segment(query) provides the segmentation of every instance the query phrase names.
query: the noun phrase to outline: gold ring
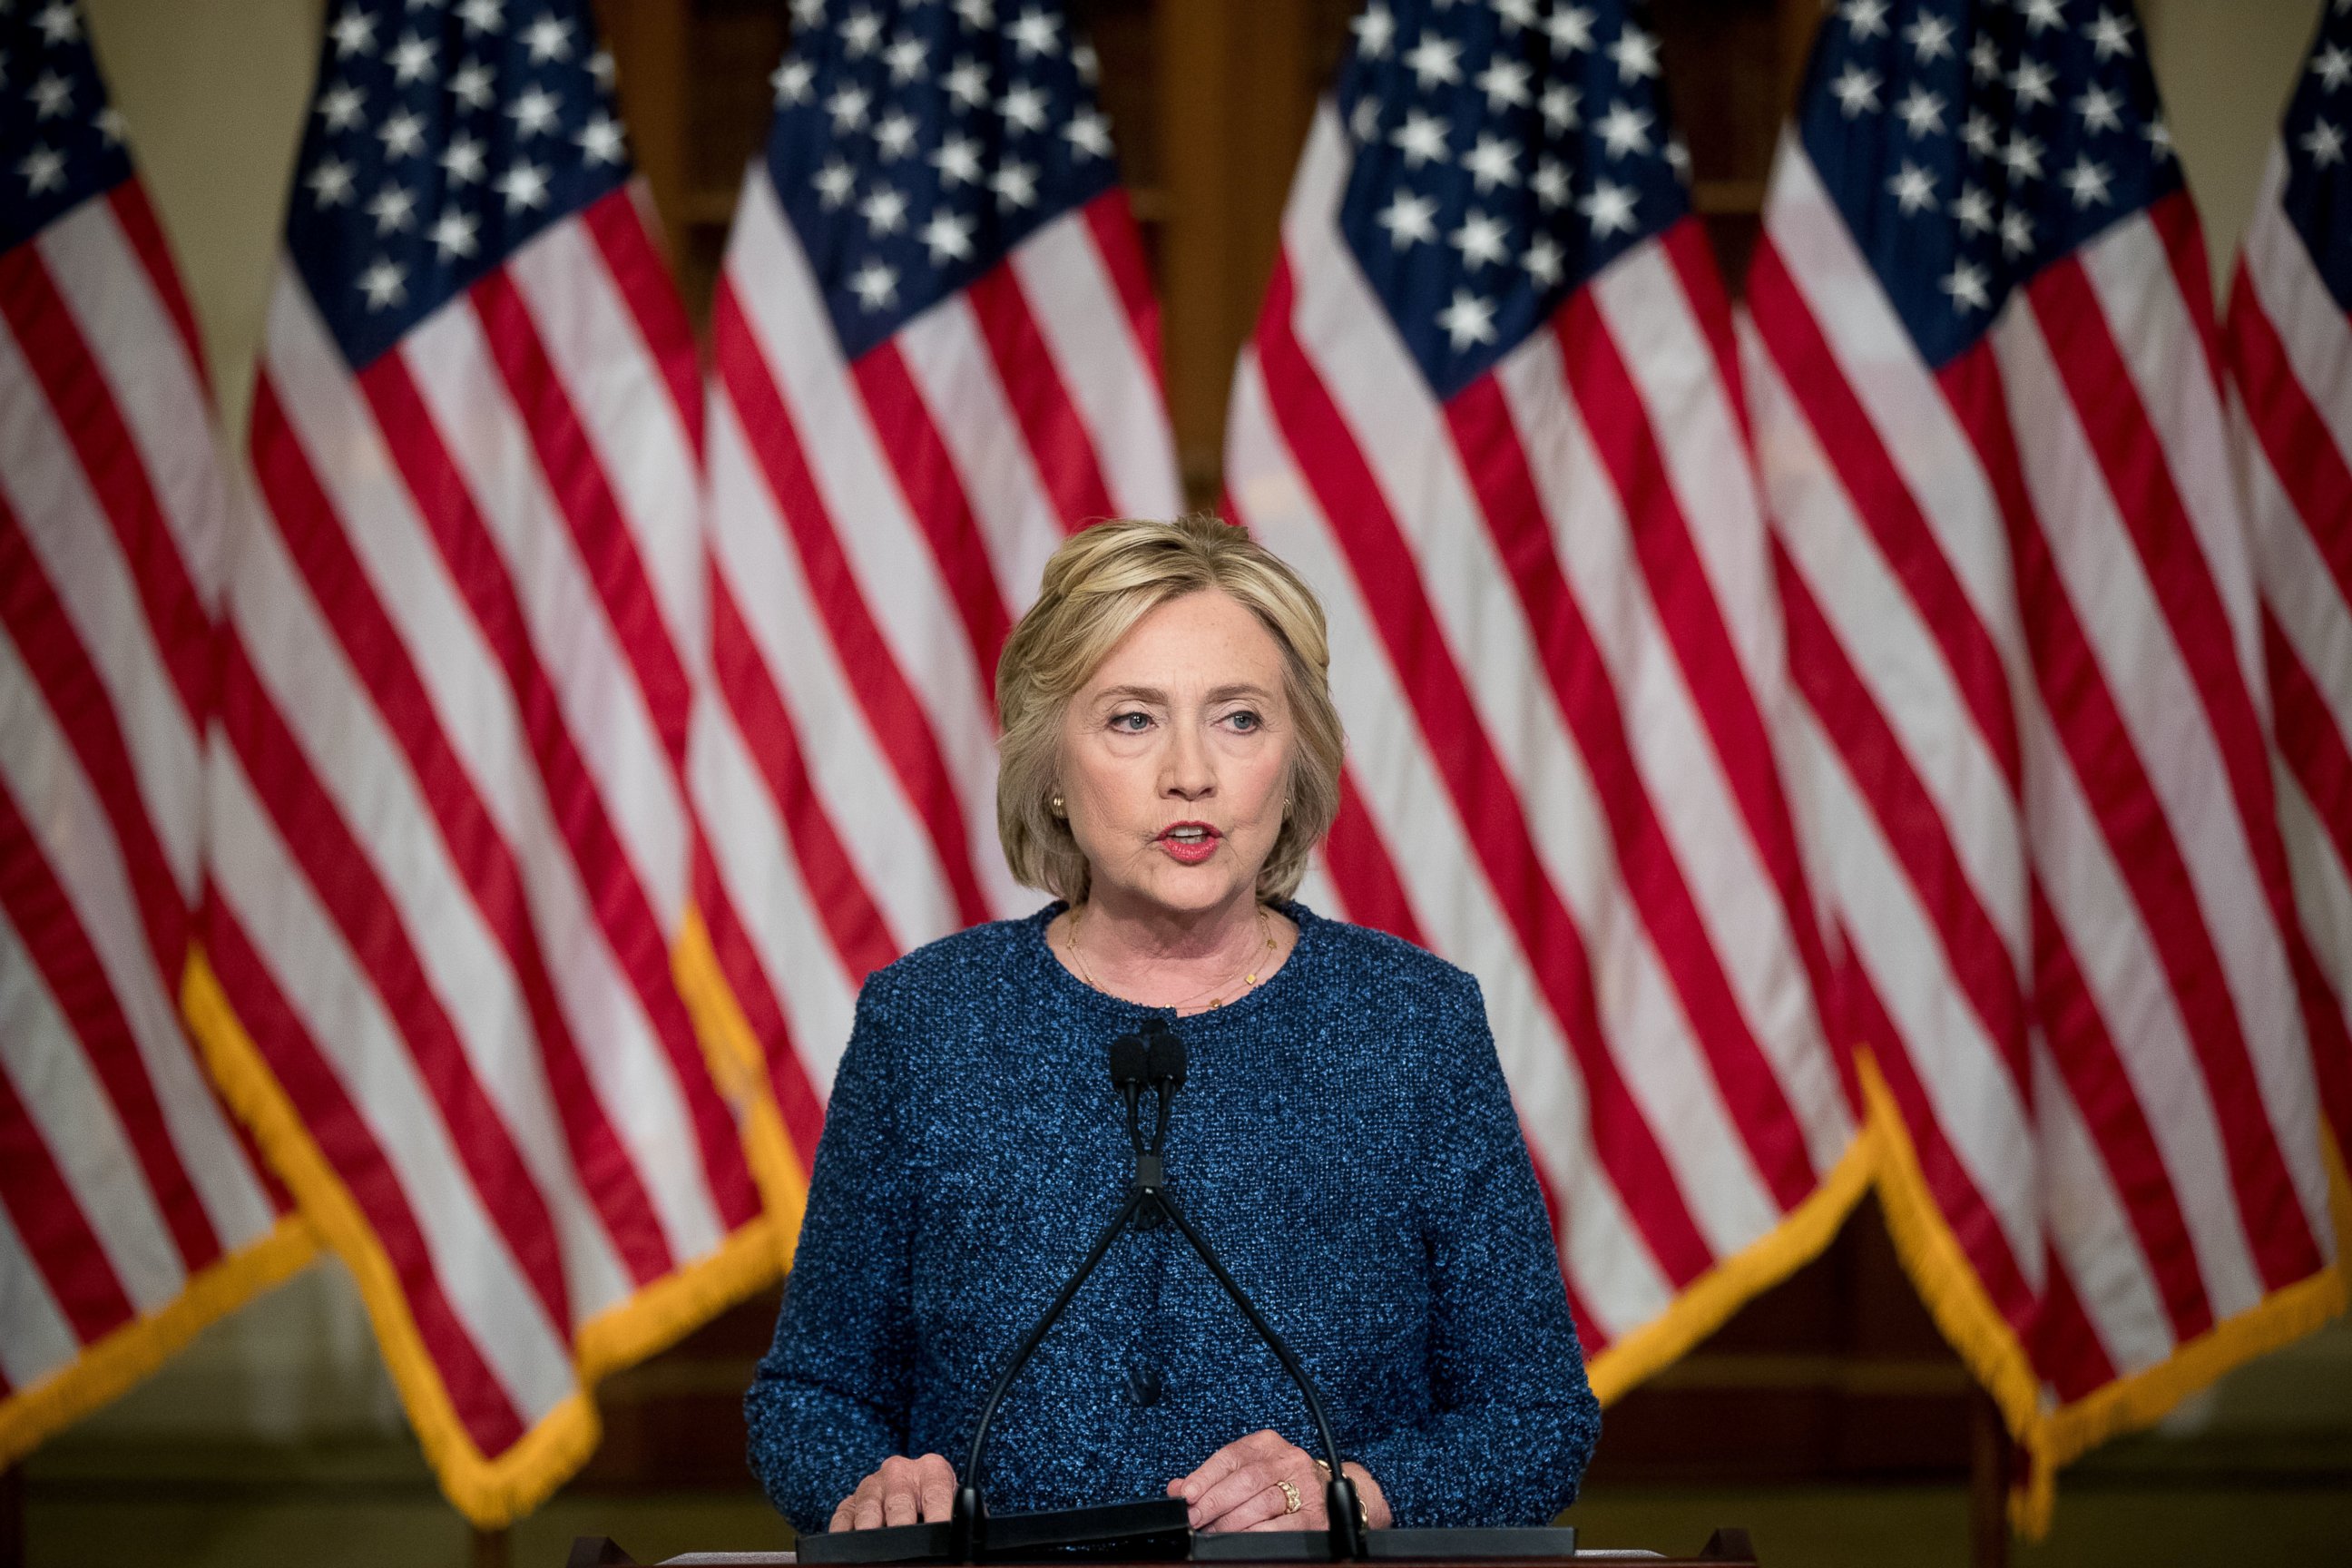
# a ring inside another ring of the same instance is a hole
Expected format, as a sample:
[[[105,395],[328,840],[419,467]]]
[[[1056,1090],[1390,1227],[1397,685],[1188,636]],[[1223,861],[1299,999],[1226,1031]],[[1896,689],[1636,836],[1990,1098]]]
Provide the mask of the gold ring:
[[[1302,1507],[1302,1499],[1298,1489],[1288,1479],[1277,1479],[1274,1484],[1283,1494],[1286,1500],[1284,1511],[1286,1516],[1297,1514]]]

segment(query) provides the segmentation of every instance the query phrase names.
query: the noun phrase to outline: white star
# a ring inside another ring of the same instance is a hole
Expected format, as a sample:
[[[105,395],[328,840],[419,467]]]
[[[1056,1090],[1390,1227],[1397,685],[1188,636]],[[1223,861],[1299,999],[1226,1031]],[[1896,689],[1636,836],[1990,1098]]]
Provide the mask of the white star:
[[[2000,155],[2001,161],[2010,172],[2012,184],[2030,179],[2042,177],[2043,173],[2042,162],[2043,148],[2039,142],[2021,132],[2013,132],[2007,147]]]
[[[2123,123],[2120,114],[2121,101],[2116,95],[2094,85],[2075,100],[2074,106],[2082,118],[2086,132],[2119,131]]]
[[[1970,152],[1979,157],[1992,157],[1998,150],[1997,130],[1994,121],[1980,109],[1970,112],[1962,128],[1961,138]]]
[[[398,159],[415,155],[424,149],[425,125],[418,116],[404,110],[387,117],[376,132],[383,144],[386,159]]]
[[[1449,156],[1448,126],[1444,119],[1429,115],[1417,109],[1408,109],[1404,124],[1391,133],[1391,141],[1402,153],[1408,168],[1419,168],[1431,162],[1444,160]]]
[[[1537,26],[1538,7],[1536,0],[1490,0],[1490,5],[1496,15],[1500,26],[1507,35],[1514,35],[1522,29]]]
[[[488,107],[495,100],[493,71],[486,64],[470,60],[463,63],[449,79],[447,86],[452,96],[469,109],[479,110]]]
[[[1879,80],[1876,73],[1864,69],[1857,64],[1849,63],[1840,76],[1832,82],[1830,89],[1837,99],[1845,116],[1852,119],[1867,110],[1874,110],[1879,108],[1877,94]]]
[[[1349,25],[1355,37],[1358,54],[1362,58],[1380,58],[1386,55],[1393,41],[1396,29],[1395,19],[1385,5],[1374,0]]]
[[[2077,211],[2095,205],[2111,205],[2108,186],[2112,174],[2106,167],[2089,159],[2087,154],[2083,154],[2060,178],[2072,195]]]
[[[1614,160],[1631,153],[1646,153],[1652,150],[1648,129],[1653,118],[1648,112],[1635,110],[1622,100],[1616,100],[1594,128],[1603,141],[1609,156]]]
[[[339,82],[321,94],[317,110],[330,132],[352,129],[364,121],[364,93],[355,86]]]
[[[814,66],[795,55],[782,61],[770,78],[775,107],[796,106],[809,101],[814,74]]]
[[[1059,53],[1060,49],[1058,34],[1061,24],[1059,18],[1042,10],[1031,8],[1007,27],[1006,36],[1014,43],[1024,59]]]
[[[376,233],[380,236],[410,228],[414,221],[415,195],[398,184],[388,184],[382,187],[364,210],[375,220]]]
[[[906,226],[907,200],[902,193],[886,184],[873,186],[857,209],[868,225],[869,234],[877,237],[900,231]]]
[[[1851,37],[1856,39],[1886,36],[1886,0],[1846,0],[1840,11],[1841,19],[1845,23]]]
[[[856,86],[845,83],[826,100],[825,109],[832,118],[835,133],[839,134],[864,128],[870,105],[870,95]]]
[[[2340,45],[2330,43],[2315,56],[2308,68],[2311,74],[2319,77],[2325,89],[2332,91],[2342,87],[2347,79],[2352,79],[2352,55]]]
[[[1009,158],[989,181],[990,187],[996,195],[999,206],[1027,207],[1034,205],[1036,201],[1035,183],[1038,171],[1033,166]]]
[[[418,80],[429,80],[434,74],[437,46],[413,33],[404,33],[389,58],[394,68],[395,84],[404,86]]]
[[[559,18],[551,14],[543,13],[520,35],[534,65],[568,59],[572,52],[571,34],[572,23],[568,19]]]
[[[2315,119],[2312,128],[2299,142],[2298,145],[2311,155],[2315,167],[2323,168],[2345,162],[2345,137],[2342,131],[2325,119]]]
[[[1462,45],[1440,33],[1424,32],[1420,40],[1403,58],[1403,62],[1412,72],[1421,89],[1427,92],[1438,86],[1458,83],[1462,79],[1458,61]]]
[[[929,247],[933,265],[942,265],[950,260],[969,259],[972,253],[971,239],[971,221],[943,208],[936,211],[917,237]]]
[[[1538,235],[1521,256],[1521,266],[1538,284],[1545,288],[1557,287],[1564,275],[1564,256],[1557,241],[1548,235]]]
[[[1499,114],[1508,108],[1527,105],[1530,100],[1529,91],[1530,68],[1525,62],[1507,58],[1498,53],[1475,79],[1475,83],[1486,95],[1490,111]]]
[[[1472,174],[1475,189],[1483,194],[1499,185],[1516,185],[1521,183],[1517,166],[1521,150],[1517,143],[1505,139],[1481,133],[1473,150],[1463,158],[1462,166]]]
[[[110,104],[101,108],[92,119],[93,125],[108,146],[119,145],[122,140],[124,122],[120,113]]]
[[[1472,207],[1465,214],[1462,225],[1446,237],[1462,255],[1465,266],[1472,269],[1504,261],[1508,254],[1506,243],[1509,226],[1504,218],[1489,216]]]
[[[1964,184],[1951,209],[1954,217],[1963,230],[1972,234],[1990,233],[1995,224],[1990,197],[1982,188],[1971,184]]]
[[[1906,159],[1903,163],[1900,172],[1886,182],[1886,189],[1897,198],[1900,210],[1906,216],[1915,216],[1936,205],[1935,174]]]
[[[1923,65],[1952,54],[1953,24],[1950,19],[1930,13],[1922,13],[1912,24],[1905,28],[1902,36],[1913,47],[1916,61]]]
[[[1969,310],[1984,310],[1990,308],[1990,298],[1987,289],[1988,279],[1982,268],[1965,260],[1958,260],[1951,272],[1940,280],[1939,287],[1953,300],[1955,310],[1965,312]]]
[[[313,169],[305,183],[313,195],[316,207],[324,209],[346,204],[353,195],[353,171],[350,165],[330,156],[321,160]]]
[[[905,36],[896,40],[882,53],[894,84],[904,85],[919,80],[924,75],[929,47],[919,37]]]
[[[1691,159],[1687,147],[1678,132],[1670,136],[1664,152],[1664,158],[1678,178],[1687,182],[1691,173]]]
[[[381,257],[357,278],[356,284],[364,295],[368,309],[373,311],[398,305],[405,300],[404,269],[392,262],[388,258]]]
[[[2026,20],[2030,32],[2036,37],[2050,28],[2063,26],[2064,0],[2018,0],[2018,8]]]
[[[1944,100],[1940,95],[1928,90],[1923,84],[1915,81],[1907,93],[1895,107],[1894,113],[1904,122],[1910,136],[1915,139],[1943,132]]]
[[[449,207],[439,216],[428,236],[444,261],[474,256],[479,248],[476,235],[479,221],[477,216],[457,207]]]
[[[2013,258],[2030,253],[2035,245],[2032,222],[2022,211],[2012,205],[2004,210],[1999,226],[2004,256]]]
[[[856,173],[845,162],[836,157],[830,160],[812,179],[813,185],[818,191],[823,206],[829,210],[843,205],[854,192],[856,180]]]
[[[1557,132],[1575,129],[1580,124],[1579,90],[1563,83],[1551,83],[1545,88],[1539,99],[1539,110],[1548,127]]]
[[[625,154],[625,133],[622,126],[609,115],[600,110],[587,123],[573,140],[583,151],[583,162],[590,167],[620,163]]]
[[[967,138],[950,134],[929,160],[940,172],[942,187],[978,184],[982,174],[979,144]]]
[[[1594,237],[1603,237],[1615,231],[1633,232],[1635,226],[1634,210],[1639,193],[1629,187],[1620,187],[1603,179],[1596,181],[1593,192],[1577,202],[1577,210],[1588,219]]]
[[[1382,109],[1380,100],[1369,91],[1358,100],[1349,116],[1349,129],[1358,142],[1368,145],[1379,139]]]
[[[1063,134],[1072,146],[1075,153],[1084,158],[1108,158],[1113,152],[1106,118],[1097,111],[1090,109],[1079,111],[1064,129]]]
[[[76,41],[81,37],[81,23],[79,16],[74,5],[63,0],[56,0],[35,17],[35,26],[42,33],[44,45],[51,47]]]
[[[1433,242],[1437,235],[1433,221],[1437,205],[1434,199],[1418,195],[1400,187],[1395,193],[1390,205],[1376,215],[1374,221],[1389,232],[1393,248],[1402,251],[1413,244]]]
[[[1436,317],[1437,324],[1447,333],[1454,353],[1460,353],[1474,344],[1493,342],[1497,335],[1493,323],[1494,302],[1465,290],[1456,289],[1450,305]]]
[[[1594,46],[1592,28],[1596,18],[1593,11],[1586,6],[1561,5],[1553,13],[1544,27],[1555,58],[1591,50]]]
[[[1098,58],[1091,45],[1080,41],[1070,49],[1070,58],[1073,67],[1082,82],[1091,87],[1097,83],[1099,68]]]
[[[340,60],[356,54],[373,54],[376,47],[373,35],[378,17],[353,6],[346,8],[328,28],[328,35],[335,46],[336,58]]]
[[[1538,197],[1546,210],[1555,210],[1568,204],[1570,196],[1570,181],[1565,166],[1556,159],[1547,156],[1538,159],[1537,168],[1529,182],[1530,187]]]
[[[600,48],[589,58],[587,68],[592,77],[602,88],[611,90],[616,79],[616,63],[609,51]]]
[[[17,164],[17,171],[26,183],[26,195],[36,195],[63,187],[66,163],[64,154],[46,145],[37,145]]]
[[[438,162],[454,184],[467,184],[479,183],[486,170],[485,145],[480,141],[460,132],[454,136]]]
[[[2173,142],[2168,123],[2159,118],[2151,120],[2140,132],[2148,143],[2152,159],[2158,163],[2168,161],[2173,155]]]
[[[791,7],[794,27],[803,31],[813,29],[822,25],[825,16],[826,0],[792,0]]]
[[[2129,37],[2135,25],[2129,18],[2117,16],[2103,8],[2084,31],[2095,47],[2096,58],[2103,63],[2117,53],[2127,57],[2135,53]]]
[[[895,163],[911,154],[917,143],[919,128],[913,118],[902,111],[894,110],[877,124],[873,132],[878,156],[886,163]]]
[[[2027,59],[2021,60],[2016,71],[2009,79],[2018,106],[2023,107],[2054,102],[2052,86],[2055,78],[2054,68],[2042,62]]]
[[[69,112],[72,106],[73,83],[53,71],[45,71],[30,90],[30,97],[37,110],[37,121],[45,121]]]
[[[1971,46],[1969,55],[1972,76],[1979,83],[1988,83],[1999,79],[2001,70],[2000,47],[1990,34],[1979,36]]]
[[[954,8],[969,26],[977,31],[984,31],[993,26],[995,18],[993,0],[955,0]],[[816,0],[822,5],[823,0]]]
[[[1659,73],[1658,39],[1628,22],[1622,28],[1619,37],[1607,52],[1617,66],[1621,84],[1656,77]]]
[[[506,111],[516,122],[518,139],[524,139],[545,133],[555,125],[559,118],[561,104],[560,97],[535,86],[521,94]]]
[[[457,11],[469,34],[487,32],[493,33],[502,31],[504,26],[503,9],[504,0],[463,0]]]
[[[550,171],[519,157],[493,184],[493,189],[503,197],[509,213],[547,205]]]
[[[861,8],[845,18],[839,26],[845,57],[853,59],[861,58],[874,51],[879,46],[883,25],[881,19],[869,10]]]
[[[897,271],[877,259],[871,259],[849,279],[849,286],[866,310],[870,312],[888,307],[896,301]]]
[[[1024,133],[1042,132],[1046,126],[1046,95],[1043,90],[1025,83],[1015,83],[1007,91],[996,107],[1007,124]]]
[[[977,109],[986,105],[990,99],[988,68],[984,64],[968,58],[960,58],[942,79],[947,92],[966,106]]]

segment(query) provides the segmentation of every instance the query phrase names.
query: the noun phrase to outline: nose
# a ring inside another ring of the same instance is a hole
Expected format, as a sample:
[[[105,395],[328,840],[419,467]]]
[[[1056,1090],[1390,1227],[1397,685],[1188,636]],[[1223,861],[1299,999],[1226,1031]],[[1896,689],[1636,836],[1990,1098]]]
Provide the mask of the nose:
[[[1198,729],[1191,724],[1180,723],[1171,726],[1171,740],[1163,761],[1162,794],[1188,801],[1202,799],[1214,792],[1214,772],[1209,751]]]

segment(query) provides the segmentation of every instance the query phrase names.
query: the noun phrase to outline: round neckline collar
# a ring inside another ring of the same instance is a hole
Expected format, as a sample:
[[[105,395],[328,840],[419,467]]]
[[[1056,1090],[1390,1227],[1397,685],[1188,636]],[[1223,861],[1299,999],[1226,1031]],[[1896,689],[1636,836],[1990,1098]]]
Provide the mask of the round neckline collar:
[[[1133,1016],[1157,1016],[1187,1028],[1247,1016],[1271,994],[1278,994],[1294,973],[1318,953],[1322,935],[1318,928],[1328,923],[1296,899],[1269,906],[1291,920],[1297,931],[1297,941],[1280,969],[1259,984],[1223,1006],[1180,1016],[1173,1007],[1139,1005],[1089,984],[1066,967],[1052,950],[1047,933],[1051,921],[1070,906],[1057,898],[1023,921],[1035,959],[1048,971],[1051,981],[1101,1010]]]

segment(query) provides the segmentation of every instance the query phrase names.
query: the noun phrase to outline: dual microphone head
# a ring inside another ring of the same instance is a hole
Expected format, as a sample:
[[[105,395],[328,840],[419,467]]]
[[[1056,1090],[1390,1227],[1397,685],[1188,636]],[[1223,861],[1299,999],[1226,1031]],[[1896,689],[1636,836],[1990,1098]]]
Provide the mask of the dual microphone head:
[[[1173,1096],[1184,1085],[1187,1048],[1161,1017],[1146,1018],[1139,1032],[1117,1037],[1108,1047],[1112,1084],[1125,1104],[1132,1150],[1137,1162],[1137,1186],[1157,1196],[1166,1185],[1162,1158]],[[1139,1121],[1139,1096],[1147,1086],[1158,1090],[1154,1135],[1147,1148]],[[1156,1223],[1157,1209],[1147,1209],[1146,1223]]]

